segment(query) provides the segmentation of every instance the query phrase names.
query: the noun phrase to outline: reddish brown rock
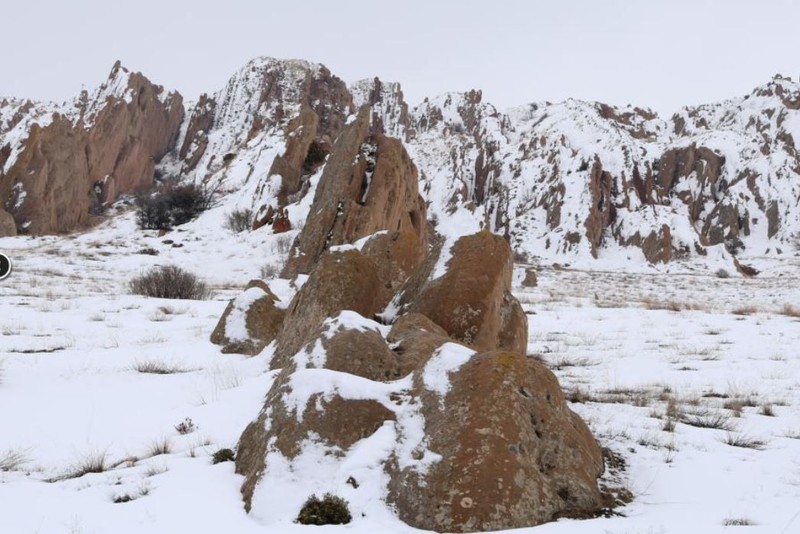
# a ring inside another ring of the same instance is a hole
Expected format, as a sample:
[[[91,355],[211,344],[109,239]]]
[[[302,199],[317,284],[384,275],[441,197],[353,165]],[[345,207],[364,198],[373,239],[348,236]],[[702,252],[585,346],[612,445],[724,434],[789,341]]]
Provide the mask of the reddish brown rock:
[[[648,262],[652,264],[669,262],[672,258],[673,252],[673,246],[670,228],[665,223],[658,231],[654,230],[649,233],[644,239],[638,231],[633,236],[623,243],[626,246],[640,247],[644,255]]]
[[[275,158],[268,173],[269,176],[277,175],[281,177],[281,186],[278,199],[280,205],[285,205],[291,197],[300,191],[302,186],[301,179],[304,173],[314,169],[305,169],[304,163],[308,155],[310,147],[317,137],[317,132],[319,121],[318,115],[308,106],[303,106],[296,118],[291,121],[286,129],[287,135],[286,147],[284,153]]]
[[[292,251],[283,274],[287,278],[299,273],[308,273],[323,252],[332,246],[350,243],[382,230],[412,232],[417,236],[420,251],[425,251],[427,244],[427,233],[425,227],[425,205],[418,192],[417,171],[399,140],[379,135],[370,136],[369,111],[365,106],[352,124],[348,125],[336,141],[319,182],[309,217]]]
[[[602,246],[605,229],[615,220],[616,212],[613,204],[612,189],[613,177],[601,167],[600,158],[596,157],[589,176],[589,187],[591,202],[589,209],[589,214],[585,222],[586,236],[591,246],[592,256],[597,257],[597,251]]]
[[[525,354],[527,350],[527,320],[519,304],[510,292],[513,261],[511,249],[505,240],[487,231],[460,238],[453,247],[446,274],[430,282],[412,302],[409,311],[423,314],[441,327],[455,340],[485,351],[500,348]]]
[[[537,273],[535,268],[530,267],[525,269],[525,276],[522,283],[524,287],[537,287]]]
[[[277,211],[277,212],[272,223],[273,233],[275,234],[284,233],[292,229],[292,225],[290,220],[286,209],[282,209]]]
[[[183,173],[187,173],[195,168],[200,159],[204,154],[208,144],[208,134],[213,125],[216,108],[216,102],[213,98],[209,98],[207,94],[202,94],[192,110],[192,114],[189,120],[185,137],[178,154],[183,163]]]
[[[368,239],[362,248],[362,253],[375,260],[382,285],[380,292],[380,300],[387,303],[393,298],[424,259],[424,253],[423,246],[415,232],[404,231],[402,232],[381,232]]]
[[[213,344],[222,345],[222,353],[239,353],[251,355],[257,354],[275,338],[282,327],[286,311],[277,307],[278,299],[264,282],[259,280],[254,280],[249,283],[245,292],[230,301],[212,334],[210,340]]]
[[[6,237],[13,236],[17,235],[17,231],[16,224],[12,215],[0,208],[0,237]]]
[[[423,315],[416,313],[410,313],[400,317],[393,325],[391,330],[387,337],[387,341],[392,343],[393,350],[397,355],[404,369],[409,371],[422,368],[436,351],[444,344],[454,342],[443,329]]]
[[[416,528],[441,532],[471,532],[529,527],[561,517],[590,515],[605,506],[596,482],[604,468],[600,449],[583,421],[567,407],[556,377],[541,363],[512,352],[496,351],[472,356],[462,367],[450,375],[451,388],[442,401],[436,392],[417,391],[422,400],[429,449],[441,456],[441,460],[431,465],[426,472],[390,465],[389,501],[396,509],[401,520]]]
[[[89,222],[90,215],[98,210],[98,201],[111,202],[116,194],[152,186],[155,165],[167,152],[174,142],[184,114],[181,95],[174,93],[164,96],[162,88],[153,84],[139,73],[129,73],[117,63],[112,70],[107,85],[127,83],[127,91],[122,97],[108,96],[105,102],[83,102],[77,123],[57,114],[47,126],[32,126],[18,156],[2,179],[0,190],[10,191],[15,187],[25,192],[24,203],[11,211],[19,225],[24,225],[30,234],[55,233],[69,231]],[[16,206],[18,198],[13,198],[6,206]]]
[[[241,436],[236,457],[236,473],[243,475],[245,479],[241,488],[246,511],[250,511],[254,490],[267,468],[266,459],[268,444],[272,441],[271,450],[277,450],[290,460],[296,457],[304,439],[310,439],[346,451],[356,442],[372,434],[386,421],[394,420],[394,413],[375,400],[347,399],[337,395],[313,394],[299,414],[285,403],[284,396],[291,393],[290,380],[291,374],[285,371],[276,379],[266,398],[264,407],[256,420],[249,424]]]
[[[277,347],[275,356],[272,361],[272,368],[284,367],[294,355],[310,341],[316,338],[317,332],[325,320],[336,315],[343,310],[350,310],[370,319],[388,303],[379,299],[381,292],[381,281],[378,276],[378,269],[375,261],[355,250],[348,250],[343,252],[328,253],[323,256],[306,282],[294,298],[288,310],[283,328],[277,338]]]
[[[396,380],[412,371],[413,367],[403,366],[396,353],[390,350],[386,342],[378,331],[367,329],[341,329],[329,336],[321,336],[323,348],[326,354],[324,367],[331,370],[343,372],[380,382]]]

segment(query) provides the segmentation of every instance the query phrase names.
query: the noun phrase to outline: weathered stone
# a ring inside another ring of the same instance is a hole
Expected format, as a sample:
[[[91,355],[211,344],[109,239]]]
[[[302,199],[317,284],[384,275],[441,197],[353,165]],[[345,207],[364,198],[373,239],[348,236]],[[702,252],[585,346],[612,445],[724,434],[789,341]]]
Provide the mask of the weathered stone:
[[[0,208],[0,237],[6,237],[13,236],[17,235],[17,231],[16,224],[12,215]]]
[[[244,475],[245,479],[241,488],[246,511],[250,511],[254,490],[267,468],[266,460],[268,445],[272,442],[271,448],[280,452],[288,459],[293,459],[300,451],[300,446],[305,439],[311,439],[346,452],[354,443],[374,433],[385,421],[394,420],[394,413],[375,400],[349,399],[336,395],[312,395],[304,407],[300,407],[302,413],[298,414],[284,402],[284,396],[291,392],[289,372],[283,371],[276,380],[266,398],[264,407],[256,420],[249,424],[240,438],[236,459],[236,473]]]
[[[422,368],[435,352],[444,344],[454,342],[442,328],[423,315],[416,313],[409,313],[400,317],[393,325],[387,337],[387,341],[392,344],[393,350],[398,356],[401,368],[401,375],[414,370]]]
[[[389,349],[388,345],[379,332],[367,329],[341,329],[329,337],[323,337],[321,342],[326,354],[325,359],[325,368],[336,371],[344,372],[379,382],[397,380],[412,370],[408,368],[404,373],[397,355]]]
[[[355,121],[346,127],[335,143],[317,187],[309,218],[298,238],[283,273],[284,277],[291,277],[298,273],[308,273],[323,252],[332,246],[350,243],[382,230],[412,232],[417,236],[420,250],[424,251],[427,245],[425,205],[418,192],[417,171],[399,140],[379,135],[370,135],[369,110],[365,106]]]
[[[90,216],[101,208],[97,201],[111,202],[118,193],[132,192],[152,185],[155,165],[168,151],[175,141],[184,112],[181,95],[172,92],[164,98],[162,88],[153,84],[139,73],[129,73],[118,62],[111,71],[107,86],[126,82],[130,98],[109,96],[103,104],[83,102],[77,122],[57,114],[44,128],[35,123],[29,131],[20,153],[2,179],[0,190],[9,191],[18,184],[20,190],[25,192],[24,202],[17,207],[17,198],[6,205],[20,225],[26,225],[26,231],[32,234],[56,233],[73,230],[89,222]],[[94,188],[99,184],[113,185],[113,196],[108,189],[98,192]],[[109,183],[107,176],[113,176],[113,181]]]
[[[499,348],[525,353],[527,348],[527,323],[516,300],[510,293],[513,264],[511,249],[505,240],[487,231],[483,231],[476,234],[460,238],[453,247],[446,273],[425,286],[410,306],[409,311],[421,313],[443,328],[453,339],[484,351]],[[504,328],[516,328],[515,332],[505,332]]]
[[[370,319],[388,303],[380,300],[382,283],[378,276],[378,269],[375,261],[356,250],[348,250],[341,252],[334,252],[323,255],[306,282],[294,298],[287,313],[283,328],[277,338],[277,350],[272,362],[272,368],[284,367],[291,357],[314,338],[326,318],[334,316],[343,310],[350,310]]]
[[[257,354],[273,341],[282,327],[286,311],[277,307],[278,299],[264,282],[259,280],[254,280],[249,283],[245,292],[230,301],[212,334],[210,340],[213,344],[222,345],[222,353],[239,353],[253,355]]]
[[[525,276],[522,283],[523,287],[536,287],[538,282],[537,281],[537,272],[535,268],[530,267],[525,269]]]
[[[496,351],[476,355],[450,376],[451,388],[443,400],[435,392],[425,391],[417,393],[422,400],[429,448],[442,457],[424,472],[390,466],[389,501],[397,509],[400,519],[414,527],[442,532],[471,532],[529,527],[561,517],[589,515],[605,505],[596,482],[604,468],[600,449],[583,421],[567,407],[556,378],[543,364],[515,353]]]

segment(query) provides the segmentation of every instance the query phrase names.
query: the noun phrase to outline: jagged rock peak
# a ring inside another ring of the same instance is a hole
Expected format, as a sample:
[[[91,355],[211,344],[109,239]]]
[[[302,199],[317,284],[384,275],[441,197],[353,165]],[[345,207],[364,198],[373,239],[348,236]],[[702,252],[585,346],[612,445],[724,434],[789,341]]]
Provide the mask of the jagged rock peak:
[[[349,88],[353,96],[355,106],[358,110],[363,106],[369,106],[372,110],[371,120],[373,133],[381,133],[408,141],[416,135],[412,125],[408,105],[405,100],[400,83],[394,82],[384,82],[376,78],[360,80],[350,84]]]

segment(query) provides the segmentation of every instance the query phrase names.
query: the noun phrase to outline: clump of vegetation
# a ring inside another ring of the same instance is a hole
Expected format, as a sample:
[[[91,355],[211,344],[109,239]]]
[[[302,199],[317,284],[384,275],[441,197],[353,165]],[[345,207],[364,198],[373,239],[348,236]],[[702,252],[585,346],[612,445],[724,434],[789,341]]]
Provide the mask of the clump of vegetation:
[[[210,298],[211,292],[205,283],[199,280],[197,276],[174,265],[156,267],[147,273],[132,279],[129,284],[130,293],[157,298],[199,300],[206,300]]]
[[[177,432],[182,435],[186,435],[195,431],[197,427],[193,422],[191,418],[187,417],[185,420],[174,427]]]
[[[235,454],[233,450],[228,448],[223,448],[215,452],[212,456],[212,464],[217,464],[225,462],[235,461]]]
[[[138,195],[135,202],[137,207],[137,221],[140,229],[166,230],[188,222],[210,207],[212,202],[213,192],[204,187],[193,184],[177,185],[172,182],[153,194],[142,194]]]
[[[281,267],[273,263],[268,263],[261,267],[260,274],[262,280],[270,280],[278,277],[279,273],[280,275]]]
[[[350,523],[352,518],[349,508],[349,503],[340,497],[327,493],[320,499],[315,495],[311,495],[306,501],[299,513],[296,522],[305,525],[338,525]]]
[[[253,217],[253,212],[249,209],[237,209],[227,214],[224,227],[234,233],[240,233],[248,230],[252,227]]]
[[[323,162],[324,162],[328,154],[322,146],[314,140],[310,145],[305,159],[303,165],[303,169],[304,173],[311,173]]]

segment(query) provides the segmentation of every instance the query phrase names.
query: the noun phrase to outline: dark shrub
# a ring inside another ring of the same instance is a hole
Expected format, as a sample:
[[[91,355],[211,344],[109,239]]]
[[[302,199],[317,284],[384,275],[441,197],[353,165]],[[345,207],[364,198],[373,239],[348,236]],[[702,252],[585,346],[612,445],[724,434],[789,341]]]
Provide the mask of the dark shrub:
[[[327,153],[321,145],[314,141],[310,146],[303,164],[303,171],[306,173],[311,173],[324,161],[327,156]]]
[[[232,449],[227,448],[223,448],[215,452],[212,456],[212,464],[218,464],[224,462],[229,462],[235,461],[235,455]]]
[[[347,501],[340,497],[327,493],[320,500],[315,494],[309,497],[299,512],[296,522],[305,525],[337,525],[349,523],[352,519],[349,509],[349,505]]]
[[[252,227],[253,217],[253,212],[249,209],[238,210],[238,209],[229,213],[226,218],[224,227],[234,233],[239,233],[248,230]]]
[[[130,281],[129,286],[131,293],[141,295],[159,298],[176,299],[203,300],[209,299],[211,294],[206,284],[199,280],[195,275],[174,265],[155,267],[147,273],[137,277]]]
[[[213,193],[204,187],[193,184],[179,185],[169,184],[154,194],[141,194],[136,197],[137,215],[137,221],[140,228],[160,230],[187,223],[210,207]]]

